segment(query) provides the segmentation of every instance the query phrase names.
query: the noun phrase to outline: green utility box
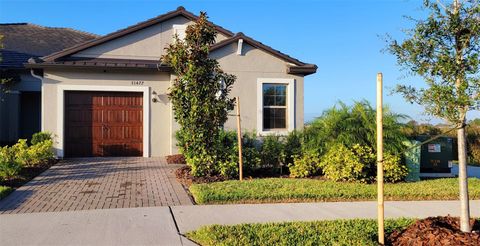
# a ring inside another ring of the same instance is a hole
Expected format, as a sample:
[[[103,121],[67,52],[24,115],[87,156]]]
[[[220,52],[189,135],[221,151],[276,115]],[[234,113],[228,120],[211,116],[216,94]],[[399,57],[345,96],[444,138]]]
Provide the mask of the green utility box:
[[[436,139],[421,146],[420,167],[420,173],[451,173],[452,161],[456,159],[455,154],[456,152],[454,146],[454,139],[449,137],[441,137]],[[421,142],[428,140],[431,137],[427,136],[420,136],[416,139]]]
[[[413,140],[412,141],[408,141],[404,142],[405,146],[409,149],[405,153],[405,157],[406,165],[408,169],[408,174],[405,180],[409,182],[413,182],[421,180],[420,179],[420,167],[421,147],[417,146],[420,142]]]

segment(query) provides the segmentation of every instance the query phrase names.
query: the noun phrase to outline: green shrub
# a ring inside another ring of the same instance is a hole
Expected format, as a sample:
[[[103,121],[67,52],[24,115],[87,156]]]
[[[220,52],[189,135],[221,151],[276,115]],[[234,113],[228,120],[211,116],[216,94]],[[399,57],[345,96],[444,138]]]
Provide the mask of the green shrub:
[[[300,132],[295,130],[289,133],[285,140],[283,151],[284,150],[283,154],[284,158],[283,162],[285,165],[289,165],[294,163],[294,157],[296,156],[300,156],[302,153],[302,137]]]
[[[289,164],[290,177],[298,178],[302,178],[312,176],[319,173],[320,169],[320,155],[317,153],[313,152],[309,152],[304,154],[300,156],[298,155],[294,156],[294,159],[293,164]]]
[[[367,146],[375,150],[376,146],[376,110],[372,107],[368,101],[355,102],[351,107],[341,102],[337,105],[325,111],[322,115],[311,122],[305,127],[303,139],[304,144],[303,149],[310,151],[315,151],[321,154],[326,153],[333,144],[342,144],[348,148],[352,148],[354,145],[359,144],[363,146]],[[401,121],[407,117],[403,115],[395,114],[385,107],[384,112],[384,133],[385,151],[394,154],[400,153],[405,149],[404,142],[407,138],[402,130],[402,125]]]
[[[348,148],[341,144],[337,144],[332,147],[322,158],[320,165],[325,176],[330,179],[336,181],[349,181],[372,182],[376,179],[376,155],[371,148],[367,146],[355,145],[351,148]],[[384,182],[398,182],[404,180],[408,173],[407,166],[401,163],[401,158],[385,152],[384,157]]]
[[[17,143],[11,147],[12,151],[13,151],[15,160],[23,166],[25,166],[27,165],[30,158],[28,150],[29,146],[28,148],[27,140],[25,139],[19,139]]]
[[[29,147],[27,151],[27,155],[29,159],[27,160],[26,165],[27,165],[31,166],[40,164],[52,159],[55,157],[53,150],[53,141],[50,139],[46,139],[33,145]]]
[[[282,155],[284,146],[279,136],[275,135],[268,135],[263,138],[263,140],[260,152],[261,158],[261,165],[265,167],[272,167],[274,168],[279,167],[282,163],[283,157]]]
[[[45,132],[39,132],[34,134],[33,133],[31,141],[31,145],[34,145],[43,142],[47,140],[52,140],[52,136],[51,133]]]
[[[392,182],[390,183],[399,182],[405,180],[405,179],[408,174],[408,169],[405,165],[401,164],[401,158],[398,157],[387,153],[384,156],[384,181],[387,182]]]
[[[218,148],[221,156],[220,156],[217,169],[219,174],[228,178],[237,178],[239,174],[238,146],[237,133],[234,131],[222,131],[219,135],[220,140]],[[260,158],[260,154],[257,148],[259,144],[254,132],[250,133],[246,132],[242,138],[242,151],[243,169],[244,175],[253,174],[254,170],[258,168],[261,160]]]
[[[15,156],[15,154],[14,149],[6,146],[0,148],[0,180],[4,180],[15,177],[18,174],[22,167],[21,163],[18,162]]]
[[[258,140],[255,132],[247,132],[243,135],[242,142],[242,148],[243,162],[244,172],[247,176],[253,174],[254,170],[258,169],[261,163],[261,158],[260,154],[259,149],[260,144]]]
[[[370,163],[371,159],[375,160],[375,156],[371,152],[369,148],[358,145],[355,145],[351,150],[342,144],[336,144],[330,148],[330,150],[322,157],[322,161],[320,162],[320,166],[325,176],[330,179],[336,181],[360,181],[364,182],[367,181],[367,175],[365,162]]]
[[[217,149],[219,149],[220,158],[218,158],[218,172],[223,176],[230,178],[238,177],[239,170],[238,159],[238,150],[237,133],[233,131],[221,131],[219,134],[219,140]]]

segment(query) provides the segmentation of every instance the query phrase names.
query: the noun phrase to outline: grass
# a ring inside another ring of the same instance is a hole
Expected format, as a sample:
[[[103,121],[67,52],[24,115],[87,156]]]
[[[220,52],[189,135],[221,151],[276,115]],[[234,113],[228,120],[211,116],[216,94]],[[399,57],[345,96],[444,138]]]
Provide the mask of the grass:
[[[347,183],[310,179],[270,178],[268,179],[258,179],[246,180],[242,182],[238,181],[230,181],[202,184],[192,184],[189,189],[198,204],[255,203],[284,202],[304,202],[327,201],[363,201],[376,199],[376,184]],[[458,199],[458,179],[454,178],[447,179],[438,179],[407,183],[385,184],[385,200],[451,200]],[[474,178],[469,178],[469,191],[470,199],[480,199],[480,179]]]
[[[338,220],[326,221],[304,222],[269,223],[265,224],[245,224],[229,226],[219,225],[206,226],[192,232],[187,233],[188,238],[204,246],[209,245],[360,245],[377,245],[377,229],[376,220],[366,219],[353,219],[349,220]],[[403,230],[415,221],[414,219],[396,219],[394,220],[386,220],[385,225],[387,235],[394,230]]]
[[[7,196],[9,194],[13,191],[13,188],[6,186],[0,186],[0,200]]]

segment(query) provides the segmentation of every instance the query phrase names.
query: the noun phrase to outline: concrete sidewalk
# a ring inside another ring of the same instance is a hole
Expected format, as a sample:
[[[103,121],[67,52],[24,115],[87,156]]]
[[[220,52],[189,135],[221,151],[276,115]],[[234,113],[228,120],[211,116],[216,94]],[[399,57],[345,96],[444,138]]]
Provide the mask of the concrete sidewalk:
[[[205,225],[218,224],[262,223],[267,222],[306,221],[357,218],[376,218],[376,202],[371,202],[339,202],[315,203],[261,204],[215,205],[207,205],[197,206],[191,205],[164,207],[130,208],[76,211],[15,214],[8,214],[0,215],[0,241],[2,245],[195,245],[181,235]],[[386,218],[405,217],[423,217],[443,215],[452,215],[457,216],[460,206],[458,201],[412,201],[396,202],[385,202]],[[480,217],[480,200],[470,201],[472,217]]]
[[[97,245],[101,246],[132,245],[196,245],[185,238],[179,235],[169,207],[150,207],[146,208],[132,208],[110,209],[76,211],[15,214],[0,215],[0,244],[12,246],[19,245]]]
[[[177,223],[180,233],[184,234],[189,231],[195,230],[204,225],[219,224],[229,225],[245,223],[262,223],[269,222],[302,221],[327,220],[338,219],[361,218],[376,218],[377,214],[377,207],[376,202],[372,201],[366,202],[341,202],[307,203],[265,204],[217,205],[177,206],[172,207],[172,211]],[[422,218],[432,216],[448,215],[459,216],[460,205],[458,201],[393,201],[385,203],[385,214],[386,218],[396,218],[401,217]],[[471,217],[480,217],[480,200],[475,200],[470,202]]]

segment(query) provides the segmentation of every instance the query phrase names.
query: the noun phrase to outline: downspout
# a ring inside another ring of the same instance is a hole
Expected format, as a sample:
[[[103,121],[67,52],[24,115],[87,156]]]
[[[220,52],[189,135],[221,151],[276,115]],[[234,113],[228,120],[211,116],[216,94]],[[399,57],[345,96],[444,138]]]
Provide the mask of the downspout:
[[[33,77],[40,80],[41,84],[41,130],[42,132],[45,131],[44,128],[44,97],[43,80],[43,76],[36,75],[34,71],[34,69],[30,69],[30,72]]]

